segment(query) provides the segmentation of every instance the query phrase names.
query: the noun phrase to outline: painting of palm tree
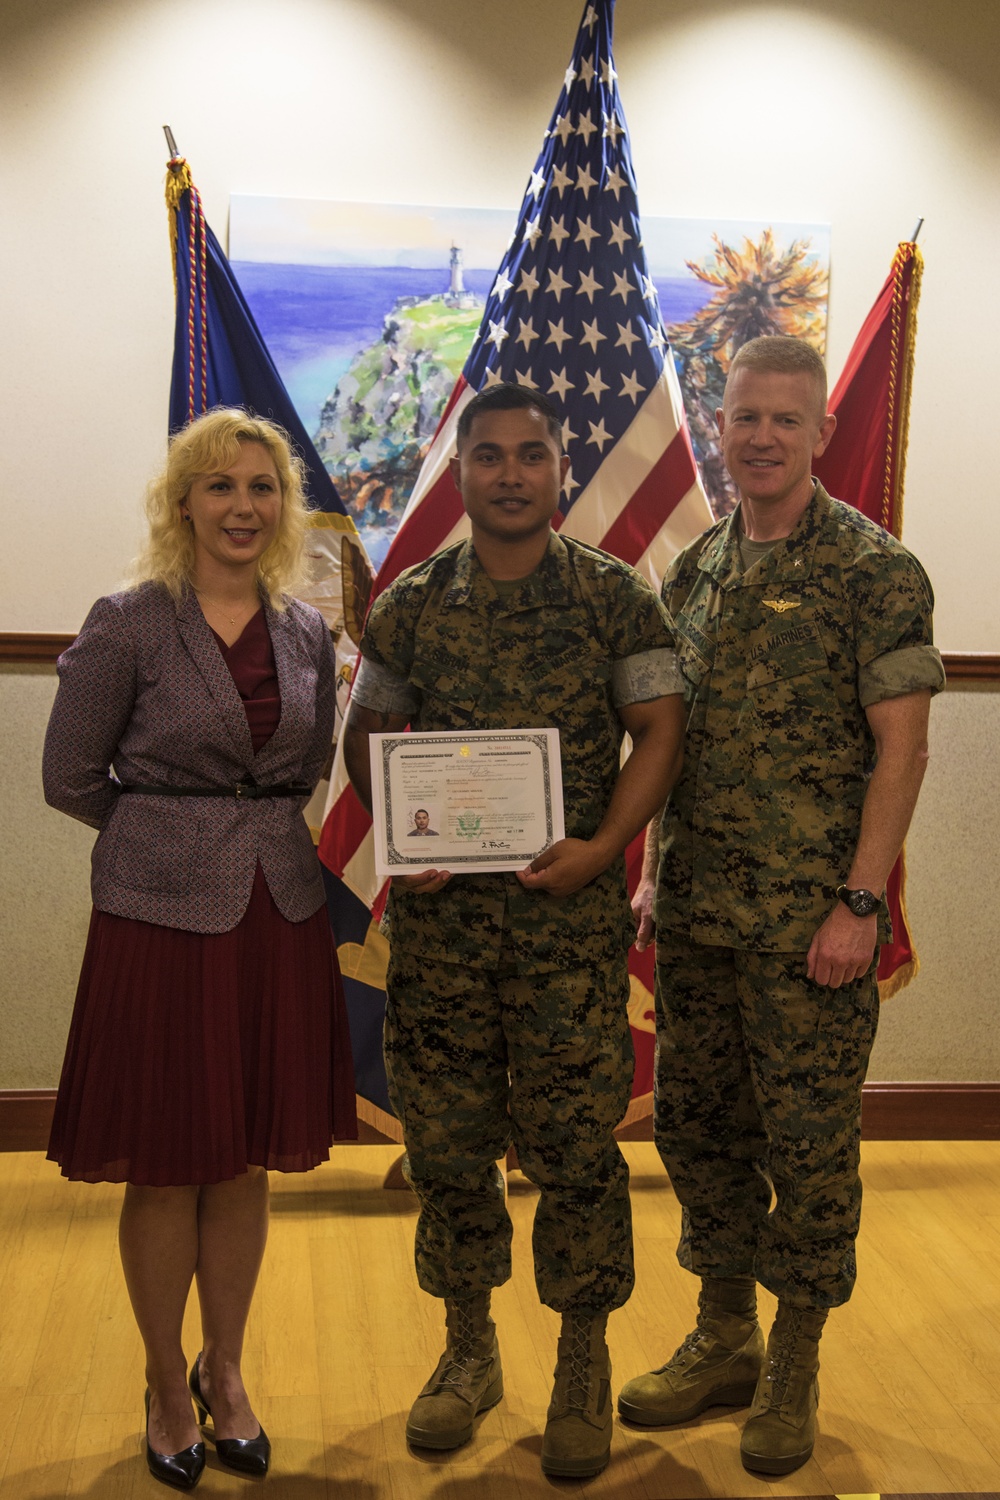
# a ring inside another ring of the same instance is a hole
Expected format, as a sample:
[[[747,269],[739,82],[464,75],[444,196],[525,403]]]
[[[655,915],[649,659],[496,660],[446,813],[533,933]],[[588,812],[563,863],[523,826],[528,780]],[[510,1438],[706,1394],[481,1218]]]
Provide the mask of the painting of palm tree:
[[[719,517],[732,511],[736,493],[723,464],[714,412],[720,407],[728,370],[736,351],[751,339],[765,335],[791,335],[809,340],[823,354],[829,277],[827,268],[817,260],[809,238],[796,239],[786,246],[779,245],[770,226],[756,240],[744,235],[742,249],[737,249],[718,234],[713,234],[714,252],[701,262],[686,260],[689,271],[711,291],[707,301],[685,320],[669,324],[668,331],[678,372],[694,448],[713,510]]]

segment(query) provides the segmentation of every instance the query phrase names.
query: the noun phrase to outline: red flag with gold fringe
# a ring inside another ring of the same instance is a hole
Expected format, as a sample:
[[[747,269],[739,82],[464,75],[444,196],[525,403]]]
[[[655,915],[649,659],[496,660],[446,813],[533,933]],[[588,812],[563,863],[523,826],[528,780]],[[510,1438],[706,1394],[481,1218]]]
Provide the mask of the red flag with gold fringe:
[[[914,241],[900,242],[888,276],[857,337],[830,400],[829,408],[837,417],[837,428],[826,452],[814,464],[814,471],[830,494],[852,504],[896,537],[901,538],[905,467],[916,330],[916,315],[924,260]],[[900,854],[887,883],[887,896],[893,928],[893,941],[882,948],[878,970],[879,990],[883,1000],[902,988],[916,975],[919,964],[909,928],[905,902],[906,873],[904,852]]]

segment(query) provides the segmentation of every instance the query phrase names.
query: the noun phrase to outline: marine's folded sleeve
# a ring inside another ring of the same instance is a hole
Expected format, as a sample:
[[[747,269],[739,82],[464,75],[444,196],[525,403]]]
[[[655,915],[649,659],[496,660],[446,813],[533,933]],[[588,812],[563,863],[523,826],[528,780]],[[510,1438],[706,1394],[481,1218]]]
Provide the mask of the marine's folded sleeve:
[[[616,660],[612,667],[612,698],[616,708],[684,692],[684,680],[679,669],[676,651],[662,648],[643,652]]]
[[[858,680],[860,703],[866,708],[875,703],[927,689],[934,695],[945,687],[945,672],[939,651],[931,644],[907,647],[887,653],[871,662],[865,667],[859,667]]]
[[[368,656],[363,655],[351,693],[351,701],[379,713],[412,715],[420,707],[420,695],[409,683],[407,679],[399,676]]]

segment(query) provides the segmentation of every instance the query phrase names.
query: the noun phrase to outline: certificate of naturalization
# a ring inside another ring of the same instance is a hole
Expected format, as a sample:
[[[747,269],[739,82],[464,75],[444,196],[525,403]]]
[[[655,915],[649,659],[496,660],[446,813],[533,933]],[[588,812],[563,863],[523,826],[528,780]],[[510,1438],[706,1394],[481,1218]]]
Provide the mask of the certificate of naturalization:
[[[378,875],[395,875],[435,869],[469,873],[520,870],[565,834],[559,737],[557,728],[497,731],[374,734],[370,737],[376,866]]]

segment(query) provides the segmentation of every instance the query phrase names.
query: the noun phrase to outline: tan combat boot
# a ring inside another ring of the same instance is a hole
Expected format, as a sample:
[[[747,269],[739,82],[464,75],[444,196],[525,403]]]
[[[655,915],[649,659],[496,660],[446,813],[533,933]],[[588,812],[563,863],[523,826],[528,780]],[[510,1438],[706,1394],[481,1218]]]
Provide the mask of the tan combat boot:
[[[605,1335],[608,1313],[576,1312],[563,1313],[552,1397],[549,1405],[541,1452],[541,1469],[548,1475],[586,1478],[600,1473],[609,1462],[613,1421],[611,1394],[611,1365]]]
[[[764,1356],[764,1340],[756,1316],[756,1283],[748,1278],[717,1279],[703,1278],[696,1326],[665,1365],[626,1383],[618,1398],[618,1414],[629,1422],[648,1426],[669,1425],[688,1421],[710,1406],[747,1406],[753,1398]]]
[[[472,1438],[474,1417],[498,1403],[503,1396],[503,1379],[495,1326],[490,1314],[490,1292],[468,1298],[445,1300],[447,1336],[445,1351],[434,1372],[411,1408],[406,1428],[407,1441],[416,1446],[445,1450],[457,1448]]]
[[[818,1401],[818,1342],[828,1314],[825,1310],[798,1308],[779,1301],[775,1322],[768,1340],[766,1355],[748,1421],[741,1438],[741,1456],[744,1468],[751,1472],[770,1475],[783,1475],[794,1471],[810,1458],[814,1447]]]

